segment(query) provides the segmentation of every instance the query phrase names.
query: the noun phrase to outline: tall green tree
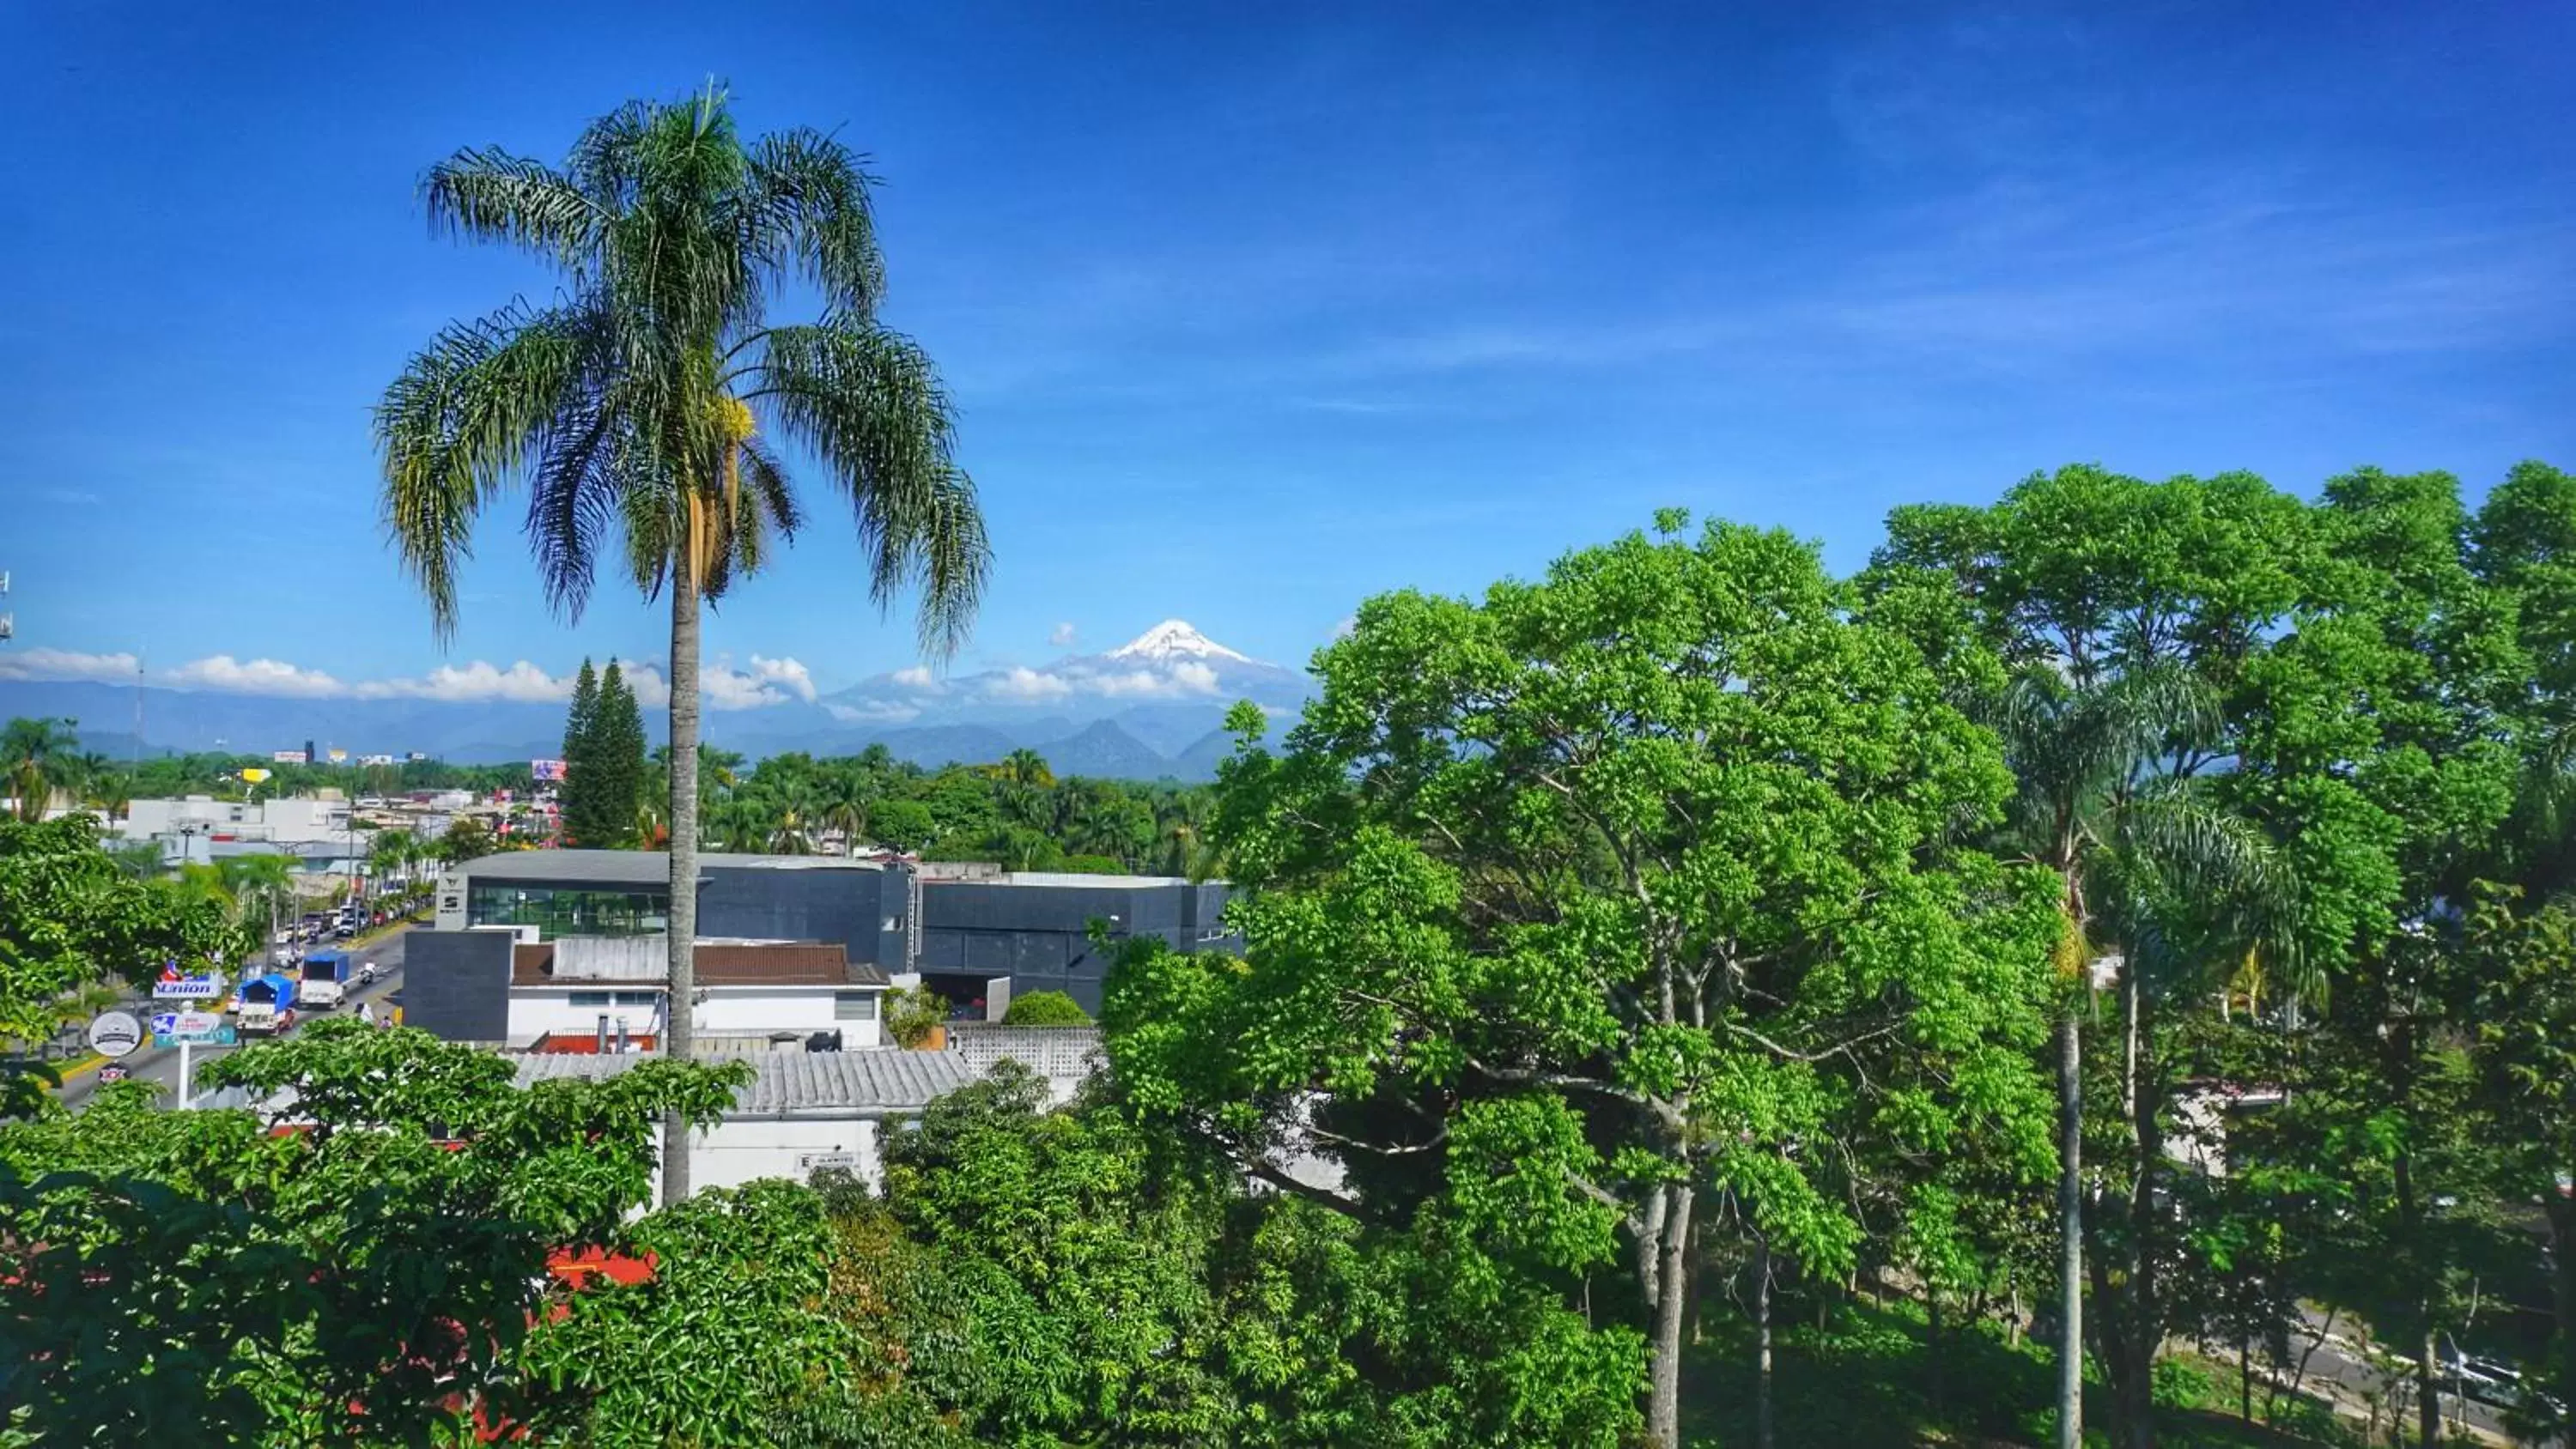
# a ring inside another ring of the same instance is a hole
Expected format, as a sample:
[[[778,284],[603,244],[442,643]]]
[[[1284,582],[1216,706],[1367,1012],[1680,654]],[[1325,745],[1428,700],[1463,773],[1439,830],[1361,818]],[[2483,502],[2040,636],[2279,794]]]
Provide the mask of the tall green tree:
[[[1781,1257],[1837,1277],[1855,1261],[1854,1145],[1885,1136],[1930,1155],[1973,1126],[1995,1126],[2035,1166],[2048,1162],[2048,1094],[2036,1071],[2057,906],[2044,876],[2011,871],[1966,845],[1964,833],[1997,818],[2012,784],[1992,737],[1964,716],[1918,641],[1859,613],[1808,548],[1784,536],[1716,524],[1685,542],[1677,513],[1646,535],[1565,556],[1539,582],[1496,584],[1480,604],[1401,593],[1368,601],[1352,635],[1317,656],[1324,689],[1277,757],[1250,745],[1226,766],[1220,795],[1250,961],[1157,955],[1121,970],[1106,1003],[1112,1059],[1133,1092],[1258,1176],[1369,1224],[1437,1220],[1512,1277],[1549,1286],[1647,1344],[1644,1424],[1655,1443],[1676,1446],[1692,1234],[1757,1232]],[[1339,1158],[1349,1190],[1331,1192],[1280,1170],[1281,1157],[1304,1150]],[[1234,723],[1257,737],[1261,716],[1245,706]]]
[[[556,792],[562,829],[567,845],[583,848],[597,847],[605,834],[599,765],[601,692],[598,676],[589,658],[583,659],[567,711],[560,753],[566,773]]]
[[[2233,683],[2298,600],[2306,540],[2303,505],[2247,474],[2152,483],[2081,465],[2026,479],[1992,507],[1922,506],[1895,510],[1869,586],[1894,593],[1943,577],[1989,646],[2012,668],[2006,680],[1963,680],[1977,713],[1997,727],[2019,782],[1998,847],[2050,869],[2060,894],[2059,1141],[2058,1445],[2082,1442],[2082,1356],[2088,1340],[2102,1345],[2124,1434],[2133,1445],[2152,1444],[2152,1358],[2163,1339],[2156,1276],[2174,1235],[2160,1231],[2161,1138],[2173,1073],[2158,1050],[2156,1010],[2170,1000],[2195,1000],[2206,973],[2256,946],[2279,953],[2297,904],[2264,835],[2199,782],[2231,753],[2226,701]],[[2116,958],[2120,993],[2115,1161],[2085,1170],[2084,1034],[2092,1017],[2089,972],[2095,958]],[[2087,1276],[2115,1289],[2118,1302],[2100,1302],[2087,1334]]]
[[[879,606],[917,586],[923,646],[944,656],[962,639],[982,589],[989,555],[973,486],[952,459],[949,402],[925,353],[878,318],[886,281],[862,161],[826,134],[796,129],[745,142],[719,89],[676,104],[633,103],[591,124],[560,168],[493,149],[465,150],[431,169],[424,186],[433,223],[460,236],[518,247],[554,268],[566,282],[559,300],[542,308],[517,305],[443,331],[388,389],[376,415],[388,523],[442,635],[454,626],[457,572],[482,509],[512,480],[527,484],[529,536],[550,600],[577,617],[605,553],[647,597],[668,593],[671,615],[669,977],[676,999],[691,991],[699,808],[700,607],[758,568],[804,519],[772,436],[802,445],[852,510]],[[820,296],[823,315],[810,325],[773,324],[768,301],[792,282]],[[686,1194],[688,1142],[676,1117],[666,1128],[665,1190],[674,1202]],[[691,1034],[682,1012],[667,1046],[686,1058]]]
[[[78,777],[76,721],[69,718],[19,718],[13,718],[0,733],[0,783],[13,797],[18,818],[28,822],[41,821],[54,789],[71,787]]]
[[[602,677],[599,708],[591,763],[596,775],[600,844],[618,849],[634,845],[638,812],[643,800],[648,743],[637,698],[619,663],[612,659]]]

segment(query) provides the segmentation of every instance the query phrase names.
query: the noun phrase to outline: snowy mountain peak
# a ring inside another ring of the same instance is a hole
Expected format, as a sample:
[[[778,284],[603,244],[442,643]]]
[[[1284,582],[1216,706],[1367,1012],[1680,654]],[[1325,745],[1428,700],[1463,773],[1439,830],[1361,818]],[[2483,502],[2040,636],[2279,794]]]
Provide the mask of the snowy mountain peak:
[[[1185,621],[1175,619],[1162,622],[1123,646],[1108,651],[1106,658],[1159,662],[1190,660],[1223,660],[1249,664],[1255,662],[1244,655],[1215,643]]]

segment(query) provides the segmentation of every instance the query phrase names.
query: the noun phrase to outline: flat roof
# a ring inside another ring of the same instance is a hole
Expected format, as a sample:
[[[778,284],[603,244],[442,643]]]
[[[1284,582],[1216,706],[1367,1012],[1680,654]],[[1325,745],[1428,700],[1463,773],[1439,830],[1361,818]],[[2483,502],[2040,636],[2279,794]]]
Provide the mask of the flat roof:
[[[770,1052],[734,1058],[752,1063],[756,1075],[752,1083],[735,1092],[735,1111],[748,1114],[778,1116],[830,1116],[869,1111],[917,1111],[935,1098],[976,1081],[982,1075],[955,1053],[874,1048],[839,1052]],[[597,1078],[617,1075],[638,1062],[661,1059],[658,1053],[607,1054],[533,1054],[515,1056],[518,1086],[526,1087],[543,1080]]]
[[[699,987],[798,985],[880,987],[890,986],[890,978],[875,964],[848,962],[844,945],[831,943],[714,944],[699,942],[692,952]],[[648,977],[626,977],[556,974],[552,969],[557,950],[554,942],[513,946],[512,987],[583,986],[660,987],[667,984],[667,972]]]
[[[572,849],[543,849],[495,853],[466,862],[462,869],[469,879],[562,881],[631,884],[666,884],[670,873],[667,852]],[[883,870],[882,861],[849,857],[701,852],[697,857],[700,868],[791,870]]]
[[[651,885],[667,883],[669,869],[667,852],[569,849],[503,852],[476,858],[462,866],[469,879]],[[1221,881],[1193,882],[1182,876],[1100,874],[1026,871],[965,878],[943,878],[925,873],[921,878],[923,886],[998,885],[1100,889],[1137,889],[1198,884],[1223,885]],[[883,871],[885,860],[834,856],[700,852],[700,869]]]
[[[1102,889],[1136,889],[1195,884],[1185,877],[1024,871],[979,878],[923,879],[924,888],[999,884],[1004,885],[1040,887],[1068,887]],[[1203,882],[1214,885],[1222,882]]]

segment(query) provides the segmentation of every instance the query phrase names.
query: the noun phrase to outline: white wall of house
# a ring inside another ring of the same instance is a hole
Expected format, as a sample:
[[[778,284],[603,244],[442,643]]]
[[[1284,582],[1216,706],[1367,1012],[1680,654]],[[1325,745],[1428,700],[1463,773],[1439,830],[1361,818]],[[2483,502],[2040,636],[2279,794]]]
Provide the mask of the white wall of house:
[[[662,991],[658,988],[511,988],[508,1012],[509,1044],[523,1047],[546,1035],[589,1036],[596,1031],[600,1016],[609,1016],[613,1032],[618,1018],[623,1018],[629,1035],[655,1034],[660,1030]]]
[[[855,1170],[872,1186],[881,1181],[876,1122],[858,1120],[770,1119],[729,1117],[709,1130],[697,1132],[691,1162],[692,1185],[699,1187],[734,1187],[761,1178],[778,1177],[803,1182],[812,1169],[804,1164],[819,1155],[848,1153],[856,1158]]]
[[[798,986],[794,987],[708,987],[693,1019],[699,1031],[709,1034],[745,1034],[792,1030],[807,1034],[840,1030],[847,1050],[880,1045],[881,991],[875,988]]]
[[[693,1019],[698,1032],[710,1035],[757,1035],[792,1030],[802,1035],[839,1029],[846,1050],[881,1046],[882,990],[868,987],[707,987]],[[511,1045],[523,1046],[546,1034],[587,1035],[596,1032],[599,1016],[624,1017],[630,1034],[658,1033],[663,992],[658,986],[601,986],[512,987],[508,1022]]]

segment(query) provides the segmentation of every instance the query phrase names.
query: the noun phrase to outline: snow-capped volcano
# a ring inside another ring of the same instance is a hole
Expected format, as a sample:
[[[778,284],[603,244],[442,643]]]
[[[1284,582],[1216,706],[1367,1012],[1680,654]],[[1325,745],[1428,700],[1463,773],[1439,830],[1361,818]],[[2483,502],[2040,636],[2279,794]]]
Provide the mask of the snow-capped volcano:
[[[1251,664],[1260,662],[1214,642],[1184,620],[1172,619],[1158,624],[1128,643],[1106,652],[1107,659],[1166,664],[1185,660],[1222,661]]]

